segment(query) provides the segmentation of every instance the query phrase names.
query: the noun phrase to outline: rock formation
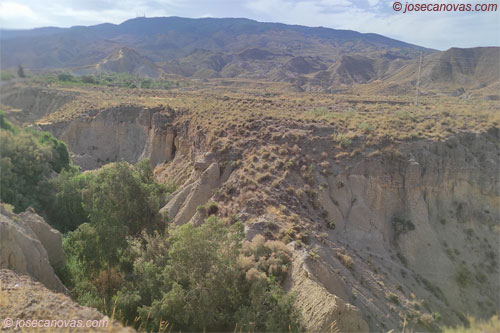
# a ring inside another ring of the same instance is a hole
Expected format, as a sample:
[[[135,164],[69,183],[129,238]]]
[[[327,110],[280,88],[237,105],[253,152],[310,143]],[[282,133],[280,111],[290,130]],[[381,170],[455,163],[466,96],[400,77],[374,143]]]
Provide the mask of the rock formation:
[[[67,293],[68,292],[55,273],[53,267],[59,267],[65,263],[64,254],[62,249],[61,236],[59,232],[53,229],[39,216],[31,209],[19,215],[11,213],[4,205],[0,205],[0,268],[12,270],[20,274],[28,274],[38,281],[44,284],[47,288],[59,292]]]
[[[368,324],[367,324],[358,308],[350,304],[335,294],[327,290],[314,276],[309,270],[308,266],[305,261],[305,256],[303,252],[297,256],[293,263],[290,275],[286,284],[286,288],[294,292],[296,296],[295,305],[299,310],[303,317],[308,319],[304,323],[308,332],[329,332],[337,330],[341,332],[369,332]]]

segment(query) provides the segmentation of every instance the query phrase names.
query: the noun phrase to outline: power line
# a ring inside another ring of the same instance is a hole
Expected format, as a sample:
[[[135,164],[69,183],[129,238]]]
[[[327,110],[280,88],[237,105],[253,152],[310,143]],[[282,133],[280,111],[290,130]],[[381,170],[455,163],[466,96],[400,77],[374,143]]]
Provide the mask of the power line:
[[[421,74],[421,70],[423,58],[423,52],[421,52],[420,55],[418,71],[416,89],[415,106],[418,107],[420,91],[419,89]]]

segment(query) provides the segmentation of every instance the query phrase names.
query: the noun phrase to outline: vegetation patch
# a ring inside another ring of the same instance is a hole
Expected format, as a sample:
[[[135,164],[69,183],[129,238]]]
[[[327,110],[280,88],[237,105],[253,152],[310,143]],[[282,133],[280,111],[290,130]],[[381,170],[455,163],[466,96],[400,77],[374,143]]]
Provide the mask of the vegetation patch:
[[[456,281],[461,288],[465,288],[471,283],[473,279],[473,275],[471,271],[468,269],[466,265],[462,264],[458,269],[455,275],[455,277]]]
[[[243,226],[240,222],[229,227],[212,215],[199,228],[189,224],[179,227],[172,227],[150,233],[144,232],[137,237],[127,238],[126,243],[119,251],[120,257],[97,266],[86,266],[87,260],[75,260],[92,255],[92,247],[82,246],[90,241],[87,237],[97,237],[100,231],[89,234],[83,242],[81,229],[71,233],[65,241],[65,248],[70,255],[71,275],[75,284],[71,291],[82,304],[97,306],[106,313],[112,312],[126,324],[133,325],[139,330],[158,331],[163,323],[168,322],[171,329],[190,331],[230,331],[237,325],[246,331],[296,331],[300,329],[298,315],[293,307],[293,294],[286,294],[279,285],[286,275],[291,256],[284,243],[276,241],[267,241],[261,236],[257,236],[250,242],[243,242]]]
[[[115,87],[137,89],[137,88],[146,89],[168,89],[183,86],[186,84],[179,81],[172,81],[161,79],[141,78],[125,73],[113,73],[104,73],[84,75],[79,76],[68,73],[62,73],[55,75],[38,75],[31,78],[36,82],[40,82],[57,85],[68,86],[98,86]]]
[[[397,305],[400,305],[399,297],[395,294],[391,292],[386,292],[385,295],[386,298],[391,302]]]
[[[346,148],[350,146],[352,142],[352,140],[345,134],[340,133],[336,133],[333,137],[334,142],[338,143],[342,148]]]
[[[124,162],[109,164],[98,170],[81,173],[72,165],[64,145],[48,134],[15,128],[1,116],[2,146],[8,141],[7,149],[2,147],[2,200],[11,202],[16,211],[23,210],[27,205],[38,204],[50,223],[65,233],[63,245],[67,260],[66,266],[58,270],[58,275],[76,300],[81,304],[97,308],[102,312],[142,331],[161,331],[167,322],[170,331],[232,331],[236,325],[245,331],[301,331],[299,314],[293,306],[294,296],[283,291],[281,285],[287,273],[291,256],[285,244],[278,241],[267,241],[261,236],[257,236],[250,242],[244,242],[243,224],[236,222],[231,227],[215,217],[218,207],[213,201],[203,206],[209,216],[204,224],[198,228],[188,223],[182,227],[168,226],[158,210],[164,205],[168,189],[154,181],[151,164],[146,159],[134,165]]]
[[[354,268],[354,261],[352,258],[352,257],[345,253],[339,252],[337,252],[336,256],[344,266],[350,270],[353,270]]]
[[[61,141],[53,137],[50,133],[37,131],[30,129],[19,129],[6,120],[4,114],[0,111],[0,124],[1,128],[0,135],[1,148],[0,171],[0,201],[14,205],[16,214],[31,206],[38,211],[46,211],[45,207],[49,206],[52,195],[54,189],[50,181],[52,175],[75,169],[71,162],[66,145]]]
[[[456,327],[444,327],[443,330],[444,333],[473,333],[478,332],[489,333],[493,333],[500,332],[500,320],[498,315],[494,315],[488,320],[478,320],[472,317],[467,318],[469,325],[464,325]]]
[[[415,225],[409,220],[406,220],[398,217],[394,217],[392,223],[394,235],[394,240],[397,241],[400,235],[405,234],[415,229]]]

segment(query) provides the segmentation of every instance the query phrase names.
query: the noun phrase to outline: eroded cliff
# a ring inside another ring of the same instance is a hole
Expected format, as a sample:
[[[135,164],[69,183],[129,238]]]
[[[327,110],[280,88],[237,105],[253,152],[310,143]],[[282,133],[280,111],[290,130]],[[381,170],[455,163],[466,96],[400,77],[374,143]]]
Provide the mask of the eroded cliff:
[[[229,222],[240,220],[246,224],[247,238],[260,234],[272,239],[281,239],[294,249],[296,258],[286,288],[296,291],[296,304],[302,313],[307,329],[314,331],[336,327],[346,331],[358,331],[411,328],[418,330],[435,330],[441,325],[459,325],[468,314],[486,319],[500,308],[499,296],[490,291],[499,289],[498,239],[499,235],[499,131],[496,126],[486,131],[451,134],[441,140],[417,139],[366,145],[363,137],[354,137],[347,147],[336,139],[338,131],[335,125],[306,123],[269,117],[248,119],[242,124],[227,123],[223,130],[210,130],[196,123],[181,111],[167,107],[149,108],[131,105],[96,111],[72,121],[49,124],[42,126],[67,143],[76,163],[88,170],[109,162],[123,160],[132,162],[149,157],[156,166],[156,178],[163,182],[175,182],[179,187],[163,209],[175,224],[202,223],[206,215],[215,214]],[[212,201],[217,209],[206,209]]]
[[[174,144],[175,130],[169,125],[173,117],[173,110],[158,108],[149,109],[137,106],[124,105],[119,107],[102,110],[95,110],[91,111],[83,117],[67,122],[63,122],[41,125],[43,130],[47,130],[66,143],[72,155],[72,160],[84,170],[97,168],[107,163],[119,161],[135,162],[141,159],[148,158],[155,165],[169,161],[174,158],[175,148]]]

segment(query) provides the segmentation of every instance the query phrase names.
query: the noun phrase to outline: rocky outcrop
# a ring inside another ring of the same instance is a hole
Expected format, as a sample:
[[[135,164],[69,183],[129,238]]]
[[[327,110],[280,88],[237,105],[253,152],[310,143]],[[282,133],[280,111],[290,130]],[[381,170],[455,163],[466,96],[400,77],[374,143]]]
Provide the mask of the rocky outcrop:
[[[65,255],[62,246],[62,238],[60,232],[52,228],[46,223],[42,217],[37,214],[32,208],[28,208],[26,211],[18,215],[21,221],[27,225],[34,233],[45,249],[47,253],[50,264],[55,268],[63,267],[65,264]]]
[[[20,274],[27,274],[44,284],[47,288],[59,292],[68,292],[55,273],[52,264],[56,267],[64,265],[64,254],[62,249],[61,236],[59,232],[53,229],[39,216],[34,211],[30,209],[19,215],[9,212],[5,206],[0,205],[0,268],[10,269]]]
[[[304,324],[308,332],[369,332],[368,325],[363,318],[359,309],[345,301],[322,286],[310,272],[307,264],[304,258],[304,253],[300,253],[292,264],[291,272],[285,285],[287,289],[292,290],[295,294],[295,305],[305,319]]]
[[[217,162],[213,162],[210,154],[202,157],[196,161],[192,175],[181,188],[173,196],[166,205],[162,208],[161,212],[168,212],[168,217],[176,224],[184,224],[190,221],[197,212],[197,207],[206,203],[212,196],[214,190],[221,184],[221,171]]]
[[[65,295],[53,292],[40,283],[33,281],[30,277],[5,269],[0,269],[0,319],[0,329],[10,331],[34,330],[38,332],[53,332],[57,331],[72,332],[136,332],[131,328],[125,327],[92,308],[80,306]],[[12,320],[12,327],[9,321],[3,321],[7,318]],[[36,321],[36,327],[31,325],[32,321]],[[31,326],[26,326],[29,319]],[[19,327],[24,324],[24,328]]]

